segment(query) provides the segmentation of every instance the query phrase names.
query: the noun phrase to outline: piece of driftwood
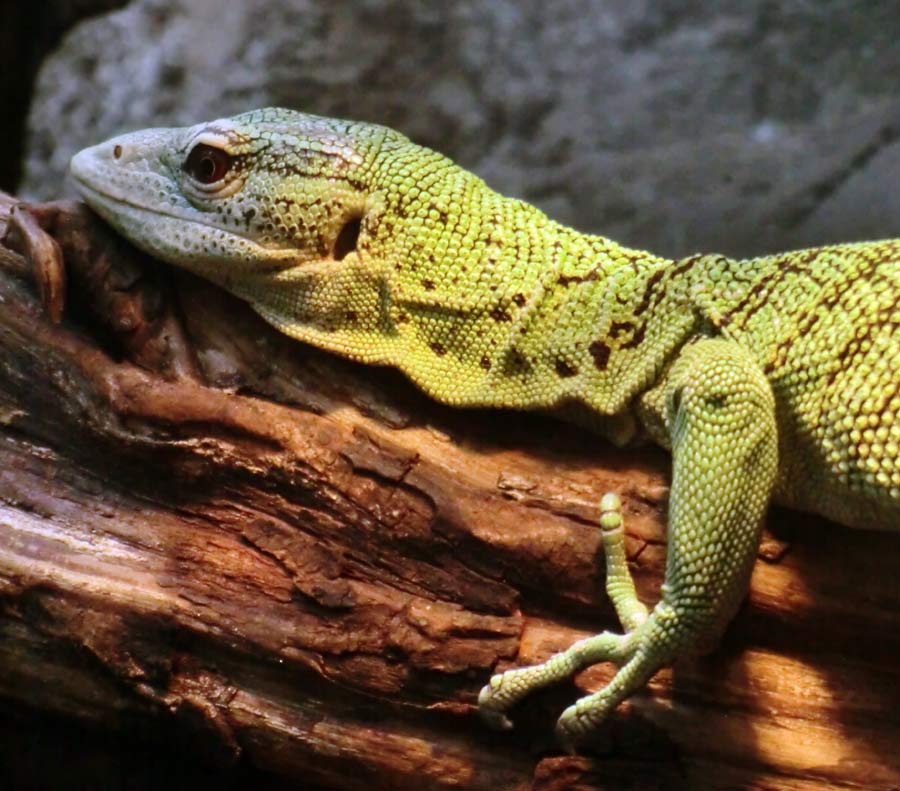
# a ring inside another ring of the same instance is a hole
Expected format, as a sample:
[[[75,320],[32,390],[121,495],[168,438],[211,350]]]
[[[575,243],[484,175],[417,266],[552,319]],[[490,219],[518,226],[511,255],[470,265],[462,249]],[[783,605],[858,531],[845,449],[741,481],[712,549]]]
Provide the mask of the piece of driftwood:
[[[515,710],[516,731],[494,734],[476,717],[475,695],[494,669],[541,660],[586,634],[618,627],[604,592],[596,505],[604,490],[618,490],[625,500],[630,554],[641,598],[655,601],[664,566],[667,458],[655,448],[616,450],[600,439],[537,415],[452,410],[432,403],[394,372],[353,365],[286,339],[217,288],[154,263],[114,238],[76,206],[38,207],[34,215],[57,239],[66,262],[66,303],[62,324],[49,321],[26,274],[42,262],[0,252],[0,694],[4,700],[116,729],[138,721],[156,721],[169,732],[173,750],[189,750],[212,768],[248,763],[311,787],[334,789],[811,789],[900,788],[900,534],[853,531],[796,513],[774,511],[747,602],[715,653],[667,669],[617,711],[587,755],[565,756],[552,743],[554,717],[578,695],[601,687],[613,674],[610,666],[592,668],[571,684],[533,696]],[[9,216],[13,201],[0,202],[0,237],[32,259],[42,259]]]

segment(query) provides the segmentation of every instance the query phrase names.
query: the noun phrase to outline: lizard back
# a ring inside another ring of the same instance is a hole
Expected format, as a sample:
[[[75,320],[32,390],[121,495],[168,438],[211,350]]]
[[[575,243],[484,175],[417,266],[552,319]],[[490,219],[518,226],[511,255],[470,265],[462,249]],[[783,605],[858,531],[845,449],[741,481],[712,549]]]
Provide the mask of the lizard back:
[[[895,528],[900,517],[900,239],[879,242],[836,245],[741,261],[707,256],[695,276],[695,293],[700,310],[719,333],[751,349],[770,383],[776,400],[781,464],[775,499],[787,505],[817,512],[851,526]]]

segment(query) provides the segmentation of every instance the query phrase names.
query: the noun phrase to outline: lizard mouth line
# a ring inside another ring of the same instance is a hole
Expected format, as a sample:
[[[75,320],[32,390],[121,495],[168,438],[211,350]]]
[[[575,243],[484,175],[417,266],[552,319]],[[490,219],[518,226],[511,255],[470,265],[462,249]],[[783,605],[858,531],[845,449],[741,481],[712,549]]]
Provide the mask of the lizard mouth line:
[[[97,204],[109,203],[121,206],[126,206],[149,215],[165,217],[194,225],[203,225],[231,237],[242,240],[247,243],[257,245],[261,249],[265,249],[254,241],[242,235],[224,229],[219,226],[204,220],[201,215],[188,217],[174,212],[167,211],[136,202],[111,192],[98,190],[80,176],[73,174],[73,179],[76,183],[79,190],[84,193]]]
[[[88,194],[87,196],[107,202],[112,202],[119,205],[129,206],[139,210],[154,214],[168,214],[165,212],[161,212],[109,192],[105,192],[97,189],[82,177],[72,172],[72,177],[76,184],[80,192]]]
[[[116,225],[115,207],[127,207],[137,212],[153,217],[163,217],[189,225],[202,225],[215,231],[222,237],[233,240],[235,245],[248,246],[255,249],[262,258],[272,257],[273,253],[284,255],[269,261],[268,265],[262,265],[258,260],[254,266],[256,276],[274,275],[297,266],[297,261],[290,256],[291,250],[281,247],[267,247],[254,240],[206,221],[201,214],[189,217],[138,203],[110,192],[104,192],[95,188],[83,178],[73,173],[72,176],[87,203],[93,210],[107,218],[112,224]]]
[[[201,215],[187,217],[180,214],[148,206],[120,196],[111,192],[98,190],[83,178],[73,173],[72,177],[89,206],[99,213],[107,215],[111,221],[115,222],[115,212],[113,207],[128,207],[136,212],[155,217],[163,217],[192,226],[200,225],[213,229],[222,237],[229,238],[243,245],[251,246],[261,253],[270,255],[274,252],[283,253],[291,252],[283,248],[268,248],[251,239],[207,221]],[[270,267],[262,267],[257,263],[256,268],[259,273],[275,273],[295,266],[297,262],[272,261]]]

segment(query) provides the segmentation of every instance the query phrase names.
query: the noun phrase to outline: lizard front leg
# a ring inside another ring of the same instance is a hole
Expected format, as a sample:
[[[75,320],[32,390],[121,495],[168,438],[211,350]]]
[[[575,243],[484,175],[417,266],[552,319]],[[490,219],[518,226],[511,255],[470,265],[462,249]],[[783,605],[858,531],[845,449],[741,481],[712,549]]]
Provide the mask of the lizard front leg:
[[[508,724],[504,711],[534,689],[570,676],[583,666],[610,660],[621,667],[610,683],[599,692],[582,698],[561,714],[556,733],[567,747],[584,738],[619,704],[661,668],[679,656],[696,652],[718,637],[746,594],[758,543],[762,519],[775,481],[778,442],[773,395],[763,372],[745,349],[724,339],[704,339],[685,347],[662,383],[644,396],[641,407],[658,418],[668,434],[673,456],[673,476],[670,496],[667,565],[661,599],[648,617],[644,617],[622,557],[621,523],[615,503],[604,497],[605,511],[602,521],[607,559],[607,587],[626,631],[624,635],[606,633],[584,640],[540,665],[512,670],[493,677],[479,697],[480,708],[490,722]]]

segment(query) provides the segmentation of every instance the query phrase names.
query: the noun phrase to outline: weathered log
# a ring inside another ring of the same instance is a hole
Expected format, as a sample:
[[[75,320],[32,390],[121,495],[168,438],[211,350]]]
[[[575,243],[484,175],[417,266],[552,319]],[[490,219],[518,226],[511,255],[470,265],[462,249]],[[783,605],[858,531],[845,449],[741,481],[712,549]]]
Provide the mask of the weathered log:
[[[139,719],[161,723],[211,767],[227,767],[238,760],[320,788],[473,789],[757,789],[896,788],[900,783],[900,534],[854,531],[794,513],[774,511],[746,604],[715,653],[662,672],[613,716],[589,755],[562,757],[551,740],[555,716],[577,695],[601,687],[613,674],[606,665],[581,673],[577,683],[534,696],[515,710],[516,731],[493,734],[477,719],[474,697],[494,669],[538,661],[587,634],[618,627],[603,591],[597,507],[602,492],[617,489],[625,501],[630,555],[641,598],[654,602],[664,567],[667,458],[655,448],[619,450],[578,430],[539,416],[454,410],[432,403],[394,372],[353,365],[286,339],[214,286],[159,266],[107,234],[84,214],[65,208],[44,212],[70,267],[66,318],[56,327],[46,318],[16,256],[6,250],[0,275],[0,697],[114,729]],[[11,203],[0,205],[0,238]]]

